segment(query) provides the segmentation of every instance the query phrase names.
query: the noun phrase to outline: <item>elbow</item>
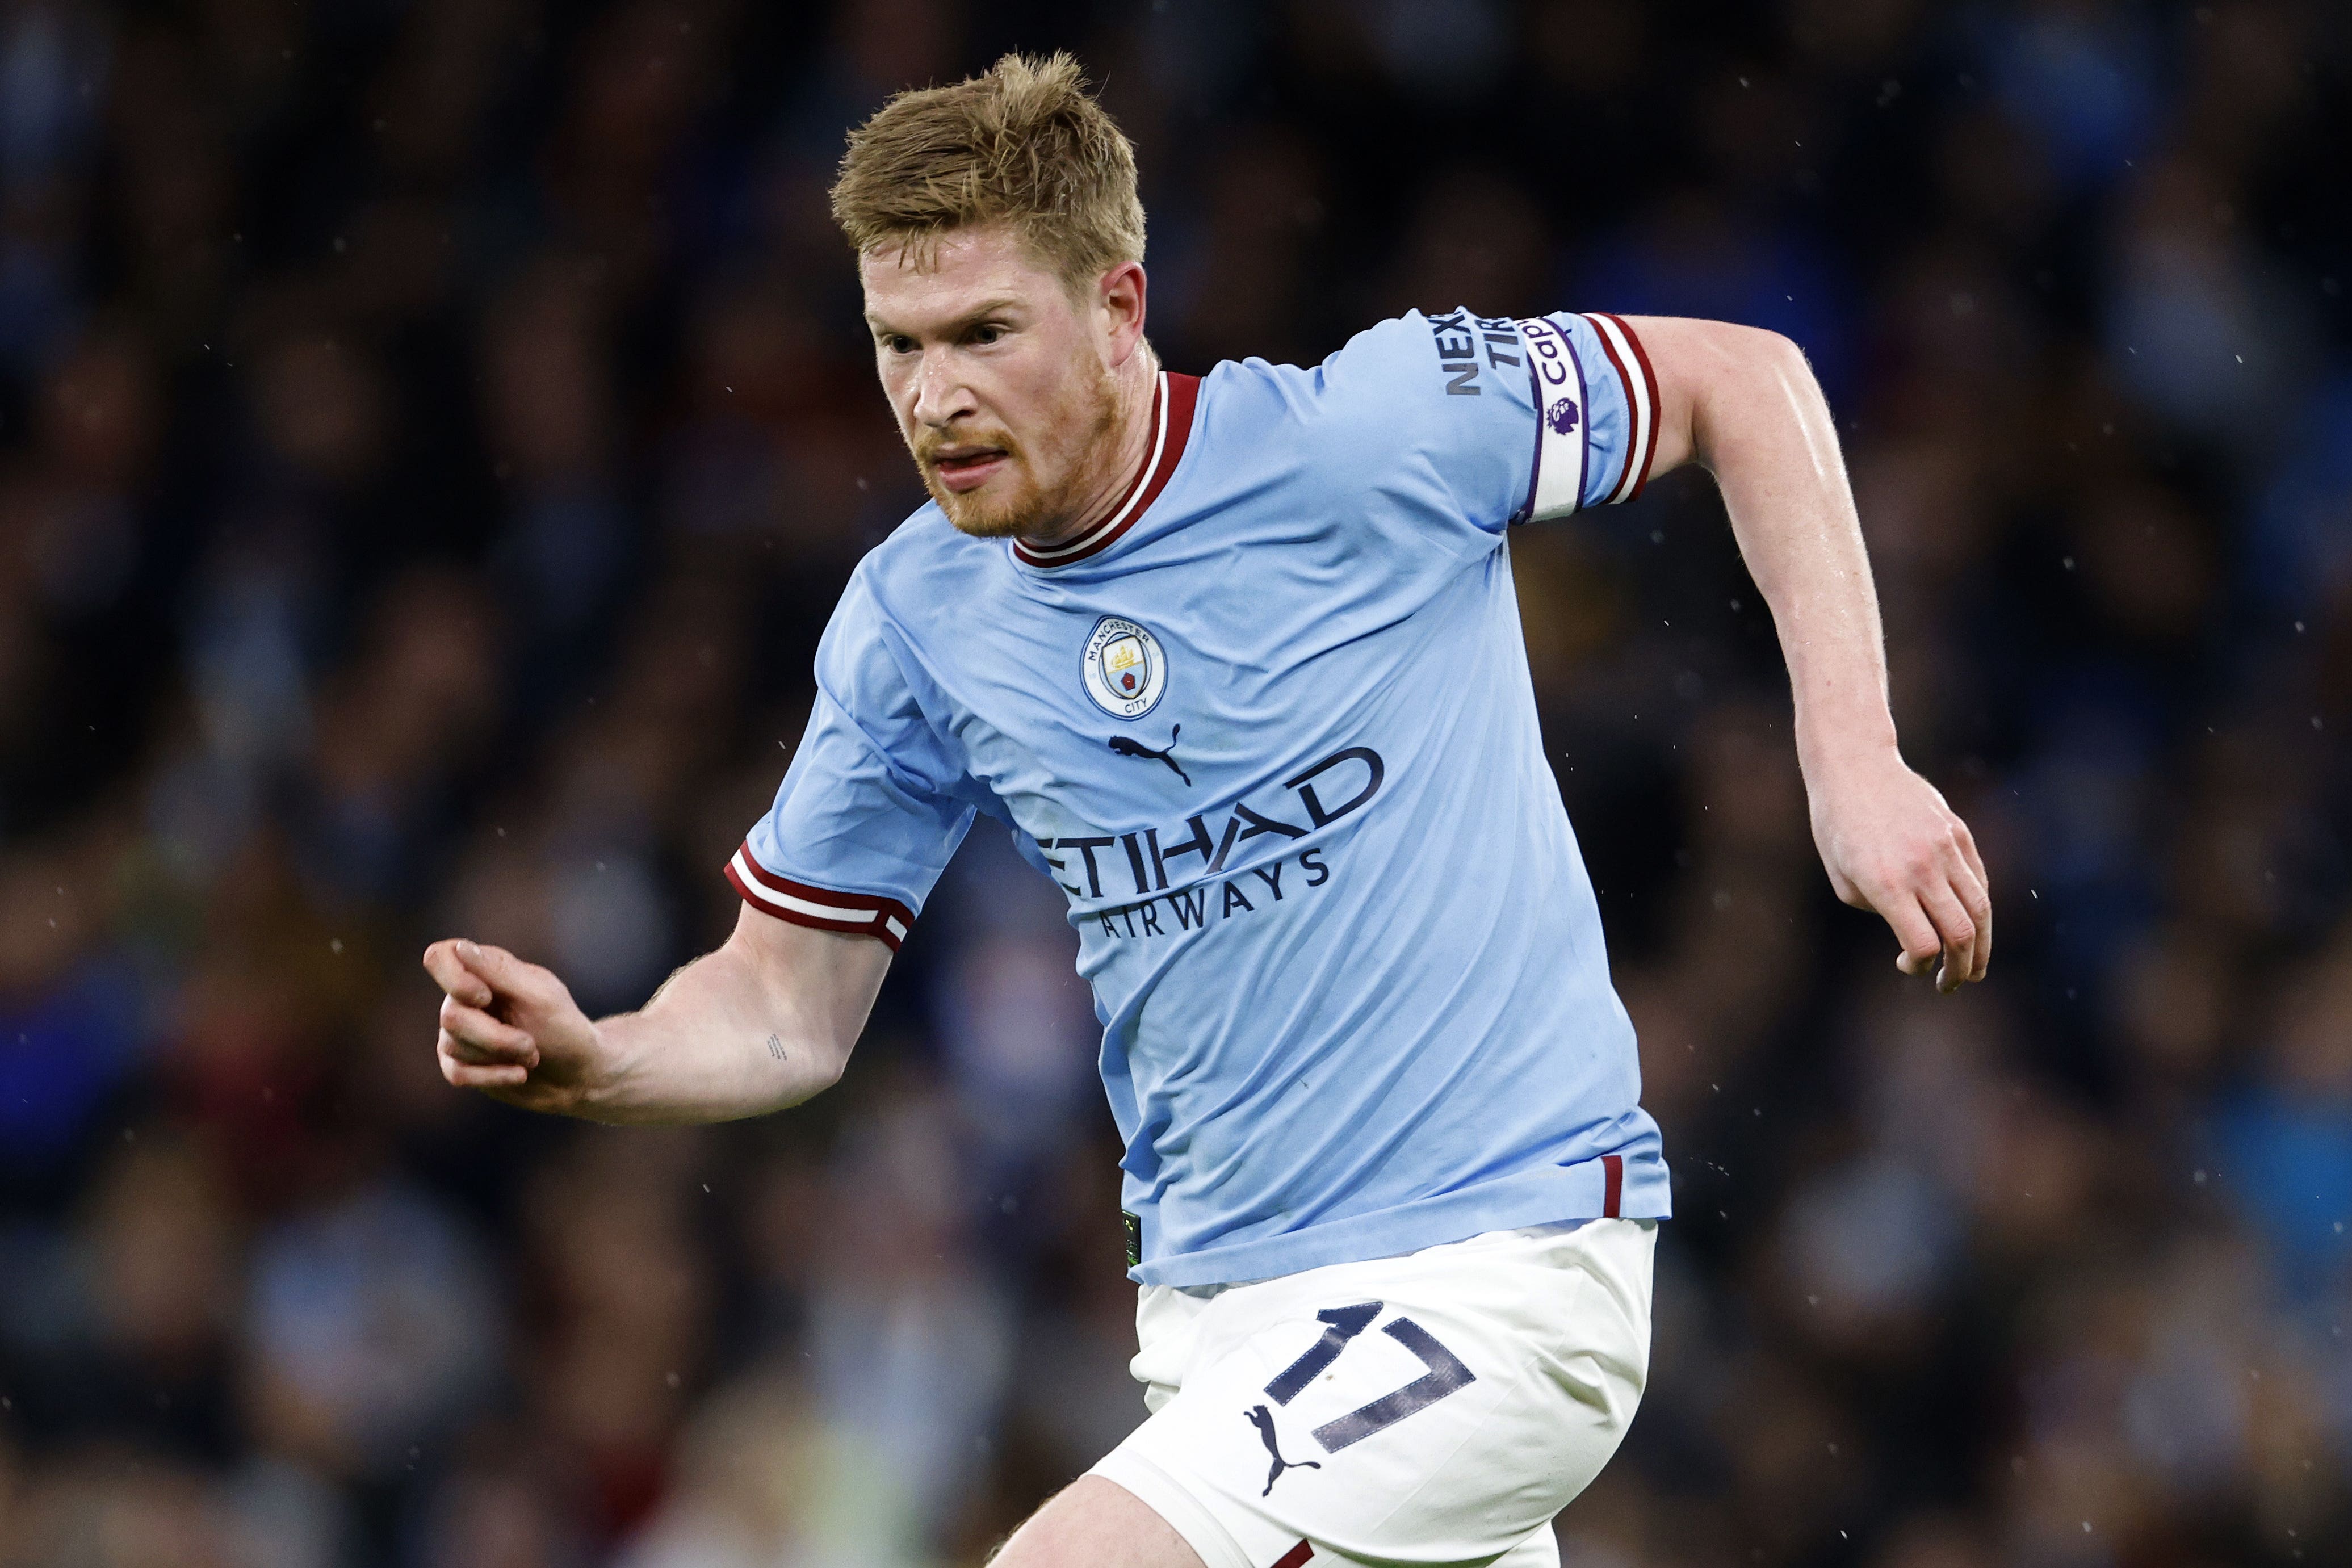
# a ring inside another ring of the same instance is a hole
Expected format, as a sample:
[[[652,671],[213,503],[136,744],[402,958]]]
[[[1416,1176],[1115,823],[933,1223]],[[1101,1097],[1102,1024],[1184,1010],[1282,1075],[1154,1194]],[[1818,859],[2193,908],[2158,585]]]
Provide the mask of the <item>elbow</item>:
[[[1757,329],[1765,342],[1765,353],[1789,384],[1817,390],[1819,384],[1804,350],[1793,340],[1777,331]]]
[[[1715,323],[1717,336],[1717,349],[1724,363],[1754,373],[1759,370],[1777,380],[1805,384],[1813,381],[1809,360],[1801,346],[1792,339],[1775,330],[1731,323]]]
[[[1722,321],[1692,321],[1682,343],[1699,368],[1695,380],[1701,385],[1731,389],[1751,384],[1759,379],[1811,381],[1811,367],[1801,346],[1787,335],[1773,330]]]
[[[1816,406],[1826,411],[1826,403],[1821,385],[1801,344],[1780,332],[1763,329],[1749,329],[1755,338],[1754,359],[1773,389],[1789,403],[1800,407]]]
[[[834,1041],[813,1042],[809,1048],[803,1098],[812,1098],[837,1085],[845,1072],[850,1051],[848,1044]]]
[[[1802,348],[1791,338],[1772,330],[1719,321],[1707,323],[1685,398],[1690,458],[1711,471],[1718,471],[1722,461],[1743,447],[1777,440],[1792,417],[1803,426],[1827,411],[1825,402]]]
[[[849,1053],[845,1048],[830,1054],[820,1061],[812,1093],[822,1092],[837,1085],[845,1075]]]
[[[785,1064],[787,1076],[756,1113],[762,1114],[803,1105],[838,1084],[845,1068],[845,1059],[813,1046],[803,1050],[794,1051]]]

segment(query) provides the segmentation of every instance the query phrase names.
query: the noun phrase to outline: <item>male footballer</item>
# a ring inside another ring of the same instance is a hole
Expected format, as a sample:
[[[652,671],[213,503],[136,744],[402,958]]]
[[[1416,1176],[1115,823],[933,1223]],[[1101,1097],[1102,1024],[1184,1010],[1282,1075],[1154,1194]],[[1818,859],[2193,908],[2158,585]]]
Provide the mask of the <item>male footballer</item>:
[[[1638,496],[1647,479],[1692,461],[1711,469],[1785,649],[1815,840],[1837,893],[1893,927],[1903,969],[1951,990],[1987,973],[1989,881],[1967,828],[1897,752],[1872,582],[1829,411],[1798,349],[1772,333],[1717,322],[1559,313],[1516,321],[1460,309],[1382,321],[1313,369],[1229,361],[1200,378],[1162,368],[1145,336],[1144,225],[1130,144],[1087,92],[1074,61],[1006,58],[982,78],[897,97],[852,135],[832,200],[856,252],[880,382],[931,499],[857,567],[821,642],[814,711],[774,802],[725,870],[744,903],[730,941],[677,973],[641,1011],[590,1021],[551,972],[466,940],[434,944],[444,1076],[520,1106],[611,1121],[718,1121],[794,1105],[838,1079],[891,959],[977,812],[995,816],[1065,892],[1103,1029],[1100,1070],[1118,1125],[1148,1420],[1005,1543],[1003,1568],[1297,1568],[1309,1563],[1557,1563],[1550,1522],[1619,1446],[1646,1380],[1654,1233],[1670,1203],[1658,1129],[1640,1106],[1634,1034],[1611,984],[1594,896],[1540,740],[1508,562],[1510,530]]]

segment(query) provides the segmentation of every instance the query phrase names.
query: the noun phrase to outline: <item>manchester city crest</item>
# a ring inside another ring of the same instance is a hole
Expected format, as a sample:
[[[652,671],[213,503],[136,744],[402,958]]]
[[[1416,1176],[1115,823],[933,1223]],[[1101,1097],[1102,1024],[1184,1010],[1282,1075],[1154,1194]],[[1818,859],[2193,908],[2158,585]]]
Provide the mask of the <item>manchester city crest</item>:
[[[1166,689],[1167,659],[1158,638],[1146,626],[1120,617],[1106,616],[1097,621],[1087,640],[1083,663],[1083,681],[1088,696],[1101,710],[1120,720],[1133,720],[1150,712]]]

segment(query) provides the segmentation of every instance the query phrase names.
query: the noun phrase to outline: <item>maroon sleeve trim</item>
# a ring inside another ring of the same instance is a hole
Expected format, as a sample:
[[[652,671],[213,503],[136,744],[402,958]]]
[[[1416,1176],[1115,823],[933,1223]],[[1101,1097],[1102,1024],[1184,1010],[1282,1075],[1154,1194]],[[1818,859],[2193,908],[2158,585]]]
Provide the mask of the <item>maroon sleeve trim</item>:
[[[1657,378],[1641,340],[1622,317],[1609,313],[1608,318],[1623,333],[1639,364],[1645,385],[1648,408],[1648,425],[1640,457],[1640,466],[1629,500],[1638,499],[1644,485],[1654,456],[1660,418],[1660,405]]]
[[[724,874],[742,899],[766,914],[810,928],[877,937],[894,952],[899,948],[915,919],[914,911],[897,899],[832,889],[783,878],[764,868],[752,856],[747,841],[726,866]]]

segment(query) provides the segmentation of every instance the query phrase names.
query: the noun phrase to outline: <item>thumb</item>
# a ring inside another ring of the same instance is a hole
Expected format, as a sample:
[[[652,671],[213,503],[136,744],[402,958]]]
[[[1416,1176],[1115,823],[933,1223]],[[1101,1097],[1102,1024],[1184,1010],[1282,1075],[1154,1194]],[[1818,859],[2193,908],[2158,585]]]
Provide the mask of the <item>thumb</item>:
[[[467,965],[496,992],[503,995],[514,995],[523,989],[532,967],[507,950],[495,945],[479,943],[471,940],[462,940],[458,944],[458,954]]]

